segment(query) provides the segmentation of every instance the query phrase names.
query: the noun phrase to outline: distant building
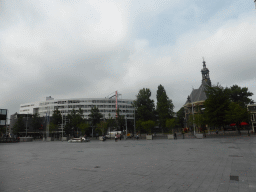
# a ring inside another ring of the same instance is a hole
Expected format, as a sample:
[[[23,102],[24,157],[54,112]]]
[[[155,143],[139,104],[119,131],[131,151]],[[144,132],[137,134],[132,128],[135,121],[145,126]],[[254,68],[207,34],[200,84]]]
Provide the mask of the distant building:
[[[197,89],[193,89],[190,95],[188,96],[187,100],[184,105],[185,117],[185,124],[187,128],[189,127],[188,125],[189,117],[192,113],[192,106],[193,104],[193,108],[194,114],[201,112],[199,111],[198,111],[196,106],[198,106],[201,108],[205,107],[204,106],[204,103],[207,98],[205,91],[205,90],[207,86],[211,86],[211,82],[208,68],[206,68],[206,63],[207,62],[203,61],[203,69],[201,70],[202,76],[202,81],[201,86]]]
[[[5,132],[2,134],[6,134],[7,132],[7,126],[6,128],[7,124],[7,111],[9,110],[5,109],[0,109],[0,126],[3,128],[5,128]]]
[[[256,123],[256,104],[250,104],[248,105],[247,106],[249,113],[250,111],[251,123],[253,132],[255,133]]]
[[[88,98],[66,99],[55,99],[51,97],[47,97],[45,101],[41,101],[23,104],[20,105],[20,109],[19,114],[33,114],[38,113],[42,117],[47,115],[52,116],[54,110],[58,109],[63,116],[67,116],[73,109],[78,111],[80,107],[83,111],[83,118],[88,119],[92,107],[96,106],[103,115],[103,118],[109,119],[109,113],[113,119],[116,115],[116,109],[119,108],[120,112],[119,114],[123,116],[127,117],[127,119],[134,119],[134,108],[132,105],[133,100],[129,99],[117,99],[112,97],[110,98]]]

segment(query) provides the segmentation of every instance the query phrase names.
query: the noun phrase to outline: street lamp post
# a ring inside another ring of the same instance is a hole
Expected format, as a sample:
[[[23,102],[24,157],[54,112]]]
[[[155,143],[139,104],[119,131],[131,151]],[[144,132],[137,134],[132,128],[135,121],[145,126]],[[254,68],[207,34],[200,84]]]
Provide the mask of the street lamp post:
[[[26,126],[26,138],[27,136],[27,125],[28,117],[28,113],[27,113]]]
[[[63,141],[63,112],[62,114],[62,143]]]
[[[192,88],[191,99],[192,109],[193,121],[194,135],[195,137],[195,130],[194,119],[194,115],[193,104],[192,93],[193,95],[193,90]]]
[[[126,135],[125,139],[127,139],[127,114],[125,115],[126,121]]]
[[[136,130],[135,123],[135,107],[134,110],[134,133],[133,138],[134,138]]]

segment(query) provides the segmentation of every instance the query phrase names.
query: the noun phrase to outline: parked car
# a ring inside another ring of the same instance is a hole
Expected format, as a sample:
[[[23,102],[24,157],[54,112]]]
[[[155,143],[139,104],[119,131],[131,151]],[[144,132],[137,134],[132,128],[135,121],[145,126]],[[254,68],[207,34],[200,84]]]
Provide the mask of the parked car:
[[[77,142],[87,142],[91,141],[87,138],[82,137],[80,138],[75,138],[68,140],[69,143],[74,142],[74,143]]]

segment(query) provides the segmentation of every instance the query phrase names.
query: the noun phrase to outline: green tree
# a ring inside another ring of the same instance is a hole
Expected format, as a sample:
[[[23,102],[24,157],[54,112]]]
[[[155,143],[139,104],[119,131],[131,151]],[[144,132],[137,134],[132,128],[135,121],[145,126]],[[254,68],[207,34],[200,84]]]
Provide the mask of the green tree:
[[[38,113],[36,113],[33,115],[32,122],[32,126],[34,131],[40,130],[38,129],[41,127],[42,123],[42,121]]]
[[[116,119],[116,123],[119,131],[120,131],[124,130],[125,126],[125,120],[123,115],[120,115],[120,112],[119,107],[116,111],[117,116]]]
[[[167,119],[166,121],[166,125],[165,125],[168,129],[168,131],[169,133],[173,133],[173,129],[174,129],[177,123],[176,119],[174,118],[170,119]]]
[[[105,135],[105,134],[107,130],[107,122],[103,121],[101,121],[101,122],[97,124],[96,132],[97,131],[101,133],[101,135]]]
[[[147,120],[149,121],[145,121],[141,123],[141,124],[145,131],[149,134],[151,134],[153,127],[154,129],[155,123],[155,122],[151,120]]]
[[[151,93],[150,89],[146,88],[142,88],[144,89],[141,89],[136,97],[138,98],[133,102],[133,104],[136,110],[136,119],[139,120],[143,121],[154,120],[155,118],[155,109],[154,100],[152,100],[150,99],[151,95]]]
[[[185,112],[184,107],[181,107],[179,111],[177,113],[177,123],[179,126],[184,128],[184,124]]]
[[[49,133],[51,134],[52,138],[57,130],[58,132],[58,125],[57,125],[52,122],[50,122],[49,127]]]
[[[136,131],[138,135],[139,133],[141,137],[141,131],[143,131],[142,121],[143,122],[142,120],[137,120],[136,123]],[[136,134],[136,133],[135,132],[135,134]]]
[[[24,132],[26,128],[24,122],[23,123],[23,118],[21,115],[16,122],[13,127],[13,132],[15,135],[19,133],[20,132]]]
[[[107,125],[110,131],[113,130],[113,129],[116,125],[116,121],[114,120],[110,114],[111,113],[108,114]]]
[[[157,93],[156,98],[157,96],[157,105],[156,110],[158,117],[159,127],[163,129],[164,129],[165,125],[166,125],[166,121],[167,119],[172,117],[173,116],[173,112],[174,104],[173,106],[172,100],[169,99],[163,86],[160,84],[158,87]]]
[[[206,90],[205,90],[207,97],[207,98],[204,103],[205,109],[204,114],[205,112],[205,120],[206,124],[213,126],[218,127],[224,126],[226,124],[225,115],[226,115],[225,111],[229,109],[228,108],[230,103],[229,95],[229,91],[228,88],[224,88],[218,84],[217,86],[213,86],[213,87],[208,86]]]
[[[81,122],[78,126],[80,130],[82,135],[86,135],[85,134],[89,129],[89,124],[84,122]]]
[[[239,104],[240,106],[245,108],[249,103],[253,102],[253,100],[248,97],[250,97],[254,94],[253,93],[248,91],[248,88],[246,87],[242,87],[242,88],[237,85],[235,85],[231,86],[228,90],[229,90],[229,97],[231,101]]]
[[[80,107],[78,113],[77,111],[73,109],[70,114],[67,115],[67,118],[68,122],[66,123],[65,130],[66,134],[70,134],[75,135],[75,131],[76,133],[77,138],[78,136],[78,132],[80,131],[79,129],[79,125],[84,122],[83,117],[82,119],[83,112]]]
[[[231,102],[229,105],[229,106],[228,110],[225,111],[226,115],[226,121],[228,124],[235,123],[236,123],[239,132],[240,127],[240,123],[243,122],[249,122],[250,120],[250,115],[246,108],[242,107],[238,104],[234,102]]]
[[[52,122],[56,125],[58,125],[62,123],[62,117],[60,111],[58,109],[57,107],[57,109],[53,111],[53,116],[52,114],[51,122]]]
[[[91,113],[89,115],[89,120],[91,121],[91,125],[93,129],[95,128],[98,123],[100,123],[100,122],[103,117],[103,116],[100,112],[98,108],[95,106],[91,108]]]

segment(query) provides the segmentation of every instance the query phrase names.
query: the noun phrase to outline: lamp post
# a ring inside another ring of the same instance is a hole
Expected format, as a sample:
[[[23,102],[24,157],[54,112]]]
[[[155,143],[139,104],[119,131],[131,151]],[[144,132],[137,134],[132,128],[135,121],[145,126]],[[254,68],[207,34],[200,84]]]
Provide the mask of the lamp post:
[[[28,113],[27,113],[26,126],[26,138],[27,136],[27,125],[28,117]]]
[[[63,112],[62,114],[62,143],[63,141]]]
[[[126,134],[125,141],[127,138],[127,114],[125,115],[126,123]]]
[[[134,132],[133,139],[136,131],[135,122],[135,107],[134,109]]]
[[[193,95],[193,89],[192,87],[191,99],[192,109],[193,121],[194,135],[195,137],[195,130],[194,119],[194,115],[193,102],[192,93]]]

